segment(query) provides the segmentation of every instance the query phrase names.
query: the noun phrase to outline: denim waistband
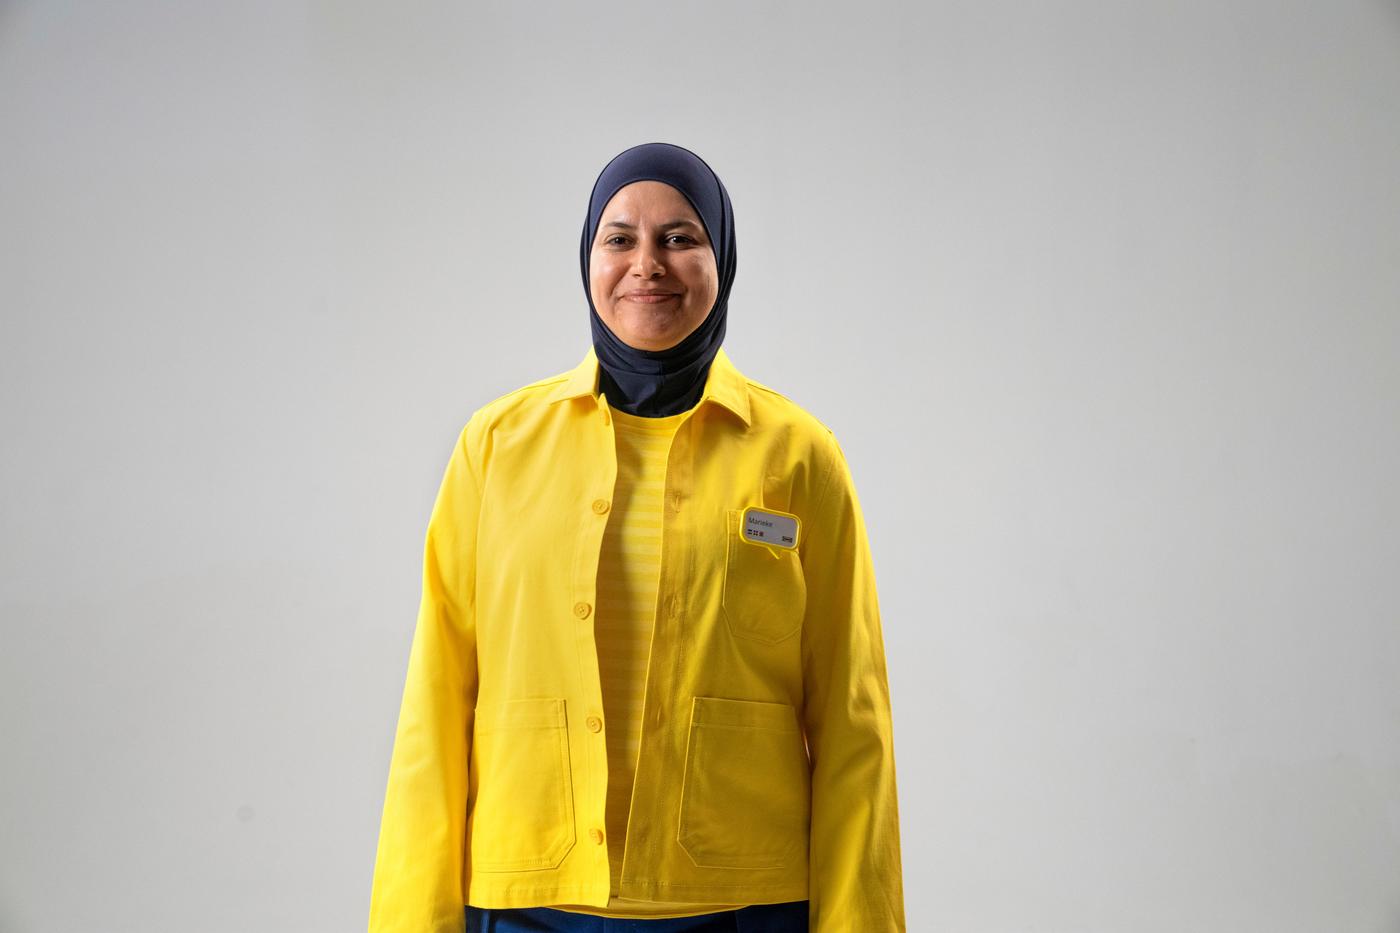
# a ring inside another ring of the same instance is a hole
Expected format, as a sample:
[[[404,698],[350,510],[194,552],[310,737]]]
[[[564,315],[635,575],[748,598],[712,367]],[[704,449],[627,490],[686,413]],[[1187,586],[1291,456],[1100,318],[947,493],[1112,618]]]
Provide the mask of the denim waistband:
[[[481,908],[466,904],[466,933],[808,933],[809,900],[774,904],[762,904],[688,917],[627,919],[603,917],[546,907],[522,908]]]

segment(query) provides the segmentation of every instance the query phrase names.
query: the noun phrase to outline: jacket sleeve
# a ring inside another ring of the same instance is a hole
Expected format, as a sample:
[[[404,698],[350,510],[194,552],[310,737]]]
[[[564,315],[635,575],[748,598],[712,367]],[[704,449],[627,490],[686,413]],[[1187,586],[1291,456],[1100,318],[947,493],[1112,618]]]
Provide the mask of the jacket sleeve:
[[[373,877],[369,918],[369,933],[463,933],[465,924],[464,895],[465,824],[470,733],[477,688],[475,621],[475,555],[480,483],[470,454],[475,415],[460,434],[445,471],[428,523],[424,552],[421,595],[390,763]]]
[[[905,927],[892,720],[876,582],[864,521],[847,461],[835,437],[827,431],[827,470],[806,528],[803,561],[807,595],[801,647],[804,689],[803,719],[812,769],[809,880],[811,933],[904,933]]]

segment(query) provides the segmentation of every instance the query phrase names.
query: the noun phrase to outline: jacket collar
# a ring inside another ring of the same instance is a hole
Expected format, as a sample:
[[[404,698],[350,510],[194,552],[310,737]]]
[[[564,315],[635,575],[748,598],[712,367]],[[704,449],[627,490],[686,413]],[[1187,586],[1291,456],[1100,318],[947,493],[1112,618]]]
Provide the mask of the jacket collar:
[[[747,381],[729,358],[723,347],[719,347],[711,362],[700,402],[712,401],[720,404],[734,413],[748,426],[751,422]],[[596,397],[600,369],[595,350],[590,346],[584,358],[549,395],[546,400],[549,405],[560,400],[588,396]]]

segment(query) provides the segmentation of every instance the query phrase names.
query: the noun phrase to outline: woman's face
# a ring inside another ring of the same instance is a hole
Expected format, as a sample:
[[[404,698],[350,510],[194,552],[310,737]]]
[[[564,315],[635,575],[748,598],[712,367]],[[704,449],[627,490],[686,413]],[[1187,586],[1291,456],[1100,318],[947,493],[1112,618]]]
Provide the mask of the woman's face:
[[[636,349],[665,350],[679,343],[705,320],[717,297],[718,279],[716,258],[702,222],[682,193],[665,183],[648,180],[631,183],[619,189],[604,208],[590,255],[590,293],[599,316],[618,338]]]

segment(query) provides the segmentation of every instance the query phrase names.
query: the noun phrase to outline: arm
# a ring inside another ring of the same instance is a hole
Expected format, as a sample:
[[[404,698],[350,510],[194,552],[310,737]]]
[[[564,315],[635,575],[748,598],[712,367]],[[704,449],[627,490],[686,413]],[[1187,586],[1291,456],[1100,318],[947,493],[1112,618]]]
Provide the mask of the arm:
[[[837,439],[828,432],[828,472],[816,499],[803,557],[808,597],[801,644],[804,685],[803,716],[812,767],[812,804],[810,834],[810,917],[812,933],[905,933],[892,719],[875,578],[865,525],[848,465]]]
[[[448,464],[430,517],[425,543],[421,597],[391,759],[373,879],[369,925],[370,933],[462,933],[464,926],[464,848],[469,745],[477,685],[475,626],[475,548],[480,485],[469,456],[475,418],[462,430]]]

